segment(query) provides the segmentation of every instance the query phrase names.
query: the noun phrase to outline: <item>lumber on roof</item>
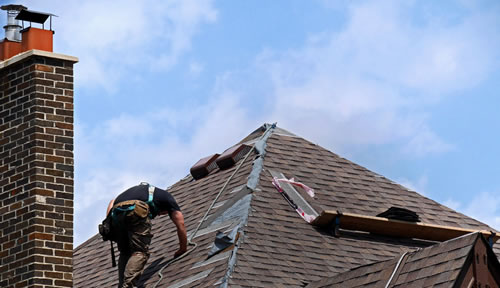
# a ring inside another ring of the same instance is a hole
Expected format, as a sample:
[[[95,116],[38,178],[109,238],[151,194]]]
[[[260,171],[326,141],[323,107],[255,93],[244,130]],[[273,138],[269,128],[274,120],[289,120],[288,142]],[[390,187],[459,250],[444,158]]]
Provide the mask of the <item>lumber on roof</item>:
[[[493,232],[484,230],[480,231],[476,230],[456,227],[436,225],[434,224],[416,223],[371,216],[349,213],[342,213],[335,211],[323,211],[312,223],[312,225],[323,227],[331,225],[336,218],[340,217],[339,228],[347,230],[362,231],[382,235],[407,238],[413,238],[436,241],[446,241],[473,232],[479,232],[483,234],[486,239],[493,237],[493,242],[496,242],[500,237],[499,235]]]

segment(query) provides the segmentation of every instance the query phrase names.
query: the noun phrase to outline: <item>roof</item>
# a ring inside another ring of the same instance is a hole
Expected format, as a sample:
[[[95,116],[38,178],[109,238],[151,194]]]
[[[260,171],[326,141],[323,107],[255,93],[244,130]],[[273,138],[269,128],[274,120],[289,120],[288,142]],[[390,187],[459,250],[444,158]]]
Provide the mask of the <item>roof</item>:
[[[475,245],[489,246],[480,233],[472,233],[467,235],[443,242],[423,249],[419,249],[399,256],[390,260],[379,262],[356,268],[344,273],[309,284],[306,288],[337,287],[385,287],[390,281],[390,287],[465,287],[461,285],[466,279],[465,275],[474,260]],[[496,281],[500,283],[500,264],[489,248],[489,268]]]
[[[215,169],[207,176],[196,181],[189,175],[169,188],[182,209],[188,233],[197,233],[191,241],[197,243],[196,249],[185,258],[164,267],[178,247],[174,224],[159,217],[153,220],[153,239],[150,259],[139,283],[149,288],[159,281],[158,287],[228,286],[233,287],[298,287],[363,266],[383,261],[392,261],[402,253],[430,246],[438,243],[419,239],[384,236],[366,232],[342,230],[338,238],[327,230],[313,226],[305,221],[279,192],[272,182],[274,175],[281,174],[287,178],[293,178],[315,190],[314,199],[300,189],[295,189],[295,201],[307,204],[309,213],[331,210],[374,216],[379,214],[394,206],[404,208],[416,212],[423,223],[442,225],[478,230],[495,230],[485,224],[457,212],[385,178],[283,129],[263,125],[240,142],[256,146],[251,156],[241,160],[228,170]],[[74,250],[74,287],[110,287],[117,283],[116,268],[112,268],[109,253],[109,243],[103,242],[97,234]],[[235,245],[230,245],[223,253],[207,258],[219,230],[232,237]],[[220,196],[204,221],[203,216],[220,191]],[[495,246],[496,255],[500,255],[500,250]],[[163,268],[161,279],[157,273]]]

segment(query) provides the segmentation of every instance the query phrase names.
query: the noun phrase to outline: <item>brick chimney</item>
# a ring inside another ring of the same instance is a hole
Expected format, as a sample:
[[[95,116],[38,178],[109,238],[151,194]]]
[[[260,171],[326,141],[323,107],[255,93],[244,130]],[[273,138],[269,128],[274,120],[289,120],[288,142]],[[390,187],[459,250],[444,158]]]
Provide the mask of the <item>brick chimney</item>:
[[[79,60],[75,57],[52,53],[52,29],[48,30],[29,27],[21,31],[22,41],[3,39],[1,54],[9,57],[0,59],[0,287],[72,287],[73,219],[73,164],[73,65]],[[20,43],[21,49],[12,55],[4,53],[5,43]],[[35,50],[41,46],[22,45],[25,39],[31,43],[50,43],[50,49]],[[34,29],[45,31],[33,38],[26,33]],[[20,11],[18,17],[23,11],[32,13],[25,8]]]

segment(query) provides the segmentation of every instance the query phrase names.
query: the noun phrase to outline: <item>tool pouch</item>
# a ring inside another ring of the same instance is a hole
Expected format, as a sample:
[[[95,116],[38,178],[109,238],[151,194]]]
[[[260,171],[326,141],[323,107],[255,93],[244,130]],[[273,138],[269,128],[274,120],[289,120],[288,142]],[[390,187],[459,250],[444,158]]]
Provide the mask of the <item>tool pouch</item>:
[[[108,240],[112,241],[116,241],[112,225],[112,221],[111,212],[102,222],[102,224],[99,224],[98,227],[99,232],[102,237],[103,241],[107,241]]]
[[[149,206],[147,203],[140,201],[136,201],[134,210],[133,211],[134,214],[140,218],[144,218],[148,217],[149,213]]]

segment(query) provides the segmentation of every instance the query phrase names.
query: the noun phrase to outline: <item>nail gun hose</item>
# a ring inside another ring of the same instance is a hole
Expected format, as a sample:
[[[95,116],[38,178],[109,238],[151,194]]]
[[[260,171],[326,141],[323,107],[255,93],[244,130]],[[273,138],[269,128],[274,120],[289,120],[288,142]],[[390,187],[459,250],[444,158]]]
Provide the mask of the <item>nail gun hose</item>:
[[[156,288],[159,284],[163,278],[163,273],[162,275],[163,270],[171,264],[183,258],[189,254],[196,249],[197,245],[198,244],[189,241],[188,244],[189,246],[193,246],[193,248],[189,249],[184,253],[180,256],[176,258],[174,258],[170,260],[162,267],[158,273],[158,274],[160,277],[153,287],[154,288]]]

